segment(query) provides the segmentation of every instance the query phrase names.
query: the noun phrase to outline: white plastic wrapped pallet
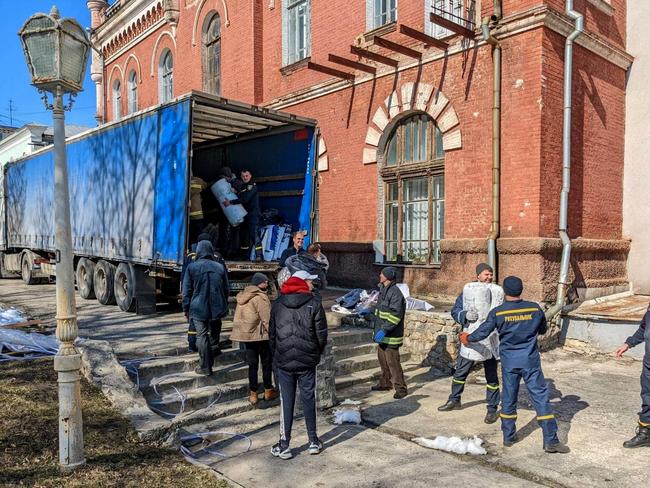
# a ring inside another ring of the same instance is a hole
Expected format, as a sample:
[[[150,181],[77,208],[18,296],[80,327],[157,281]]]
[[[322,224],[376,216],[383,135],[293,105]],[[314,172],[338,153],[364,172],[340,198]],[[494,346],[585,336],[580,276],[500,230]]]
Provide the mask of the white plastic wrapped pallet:
[[[224,206],[224,200],[233,200],[237,199],[237,195],[232,190],[230,183],[223,177],[211,186],[211,190],[215,197],[218,201],[226,217],[231,225],[236,226],[240,225],[243,221],[247,213],[243,206],[239,204]]]
[[[468,325],[464,330],[471,333],[478,329],[485,321],[490,310],[495,307],[503,303],[504,297],[503,289],[499,285],[493,284],[477,282],[466,283],[463,289],[463,310],[475,309],[478,314],[478,320]],[[477,343],[472,343],[468,346],[461,345],[460,355],[467,359],[475,361],[484,361],[492,357],[499,358],[499,341],[496,329],[487,339]]]

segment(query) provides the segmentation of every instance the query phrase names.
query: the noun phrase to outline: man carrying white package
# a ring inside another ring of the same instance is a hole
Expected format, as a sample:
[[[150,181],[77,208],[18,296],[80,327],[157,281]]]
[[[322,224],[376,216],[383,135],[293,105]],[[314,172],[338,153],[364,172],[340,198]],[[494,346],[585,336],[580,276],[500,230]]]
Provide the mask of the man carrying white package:
[[[446,403],[438,408],[439,411],[449,411],[461,408],[461,398],[467,378],[472,368],[476,362],[483,362],[486,380],[486,393],[487,411],[484,421],[489,424],[496,422],[498,418],[497,412],[500,399],[500,391],[497,367],[499,341],[497,333],[492,333],[488,338],[480,342],[462,345],[457,361],[452,383],[451,393]],[[465,331],[470,333],[477,329],[485,320],[490,310],[503,303],[504,297],[503,289],[498,285],[492,283],[493,275],[493,270],[487,263],[480,263],[476,268],[477,281],[467,283],[458,297],[451,312],[452,317]]]

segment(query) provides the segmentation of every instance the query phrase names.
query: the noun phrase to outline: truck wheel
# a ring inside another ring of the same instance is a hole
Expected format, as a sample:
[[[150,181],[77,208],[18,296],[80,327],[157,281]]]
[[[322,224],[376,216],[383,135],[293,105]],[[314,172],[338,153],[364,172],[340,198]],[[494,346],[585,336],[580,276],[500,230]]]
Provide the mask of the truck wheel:
[[[94,274],[95,266],[94,262],[87,258],[80,258],[77,265],[76,274],[76,279],[78,292],[81,298],[86,299],[95,299],[95,293],[93,287]]]
[[[135,273],[132,265],[127,263],[120,263],[115,273],[114,288],[114,293],[117,304],[122,311],[128,312],[132,312],[136,309],[135,286]]]
[[[96,263],[93,276],[93,288],[98,301],[104,305],[111,305],[116,303],[114,291],[114,286],[115,266],[108,262],[103,260],[101,260]]]
[[[32,268],[33,256],[31,253],[27,252],[22,256],[21,267],[21,277],[23,281],[26,285],[32,285],[40,282],[41,280],[39,278],[35,278]]]

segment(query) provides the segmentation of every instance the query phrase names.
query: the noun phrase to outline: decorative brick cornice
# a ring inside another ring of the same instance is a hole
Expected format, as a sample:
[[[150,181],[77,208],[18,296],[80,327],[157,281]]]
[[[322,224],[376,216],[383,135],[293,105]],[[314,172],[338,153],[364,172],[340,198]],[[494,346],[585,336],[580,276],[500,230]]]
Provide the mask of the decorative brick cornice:
[[[573,30],[573,25],[568,17],[561,13],[544,6],[540,6],[510,16],[504,17],[496,31],[496,38],[503,39],[514,36],[535,29],[544,27],[565,37]],[[395,76],[395,69],[380,69],[375,76],[370,75],[366,76],[361,75],[352,82],[345,80],[329,79],[311,87],[295,92],[291,95],[278,98],[267,104],[268,107],[279,110],[340,91],[347,89],[353,85],[360,85],[387,76]],[[588,50],[602,57],[611,63],[625,70],[629,69],[634,58],[622,48],[591,32],[586,31],[576,39],[576,43]],[[451,46],[446,53],[432,50],[424,54],[421,61],[401,64],[396,71],[401,72],[434,62],[485,45],[484,40],[473,43],[458,43]]]

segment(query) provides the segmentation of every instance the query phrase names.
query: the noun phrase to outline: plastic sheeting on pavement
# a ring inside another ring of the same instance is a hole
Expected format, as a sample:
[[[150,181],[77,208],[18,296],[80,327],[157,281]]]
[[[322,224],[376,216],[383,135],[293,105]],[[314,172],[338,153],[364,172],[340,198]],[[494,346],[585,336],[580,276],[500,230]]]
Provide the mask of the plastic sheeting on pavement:
[[[59,345],[58,341],[54,336],[35,333],[30,333],[19,330],[0,328],[0,361],[37,359],[35,358],[54,355],[57,353]],[[3,351],[22,354],[22,356],[17,356],[3,353]]]
[[[184,456],[190,460],[197,460],[201,462],[203,458],[208,457],[217,456],[221,458],[235,456],[249,451],[252,446],[252,442],[251,438],[243,434],[218,431],[212,431],[185,435],[180,438],[181,445],[179,450]]]
[[[413,438],[412,441],[424,447],[434,449],[460,454],[481,455],[487,454],[487,451],[482,447],[483,441],[482,439],[476,436],[470,438],[450,437],[438,436],[433,440],[421,437]]]
[[[0,309],[0,326],[17,323],[26,322],[27,318],[18,310],[14,308],[10,308],[6,309]]]

